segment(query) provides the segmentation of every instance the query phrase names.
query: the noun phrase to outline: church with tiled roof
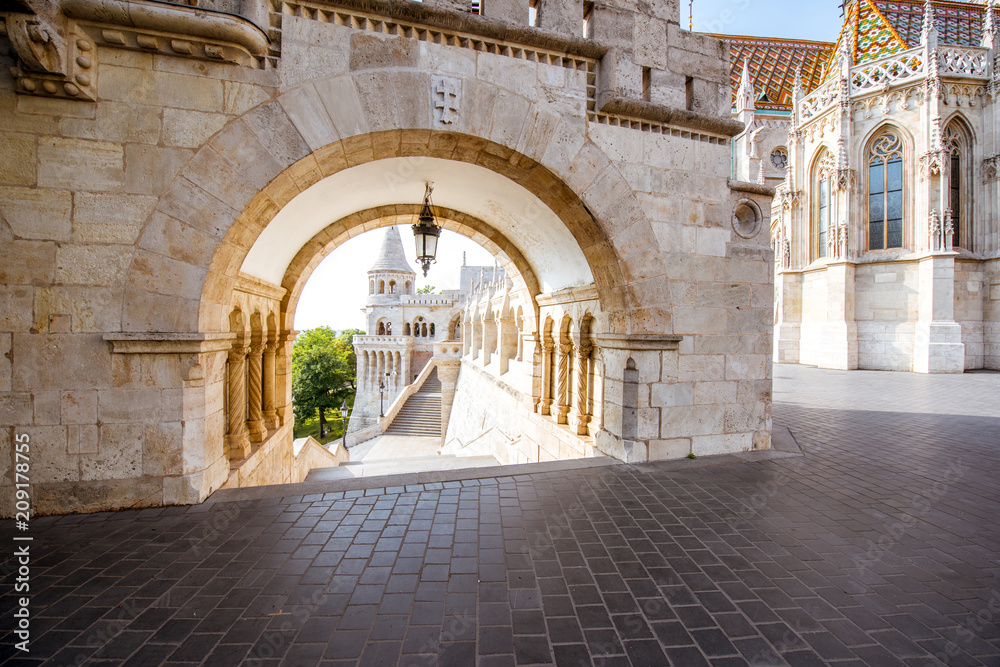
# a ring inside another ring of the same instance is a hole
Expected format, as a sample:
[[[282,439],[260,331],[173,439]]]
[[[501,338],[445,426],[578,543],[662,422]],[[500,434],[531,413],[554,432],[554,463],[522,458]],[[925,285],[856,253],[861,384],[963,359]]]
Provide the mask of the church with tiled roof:
[[[776,188],[770,223],[776,265],[774,354],[776,361],[834,368],[948,372],[1000,367],[1000,190],[997,173],[1000,168],[1000,11],[995,0],[960,2],[933,0],[847,0],[841,30],[827,42],[721,35],[729,44],[734,115],[746,128],[733,142],[733,178]]]

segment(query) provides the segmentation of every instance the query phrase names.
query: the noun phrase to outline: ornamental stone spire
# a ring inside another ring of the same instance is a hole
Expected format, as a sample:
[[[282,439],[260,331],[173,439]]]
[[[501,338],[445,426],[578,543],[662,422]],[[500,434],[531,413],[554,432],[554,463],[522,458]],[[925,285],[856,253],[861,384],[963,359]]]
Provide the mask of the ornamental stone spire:
[[[937,37],[937,33],[935,17],[935,10],[933,6],[932,0],[925,0],[923,25],[921,39],[921,44],[930,44],[932,39],[936,47]]]
[[[755,102],[756,96],[754,88],[750,78],[748,61],[744,60],[740,86],[737,95],[737,112],[740,113],[744,111],[755,111]]]
[[[996,48],[997,28],[995,21],[994,0],[985,0],[985,11],[983,31],[983,35],[981,45],[986,48]]]
[[[407,273],[415,275],[415,271],[411,268],[406,259],[400,235],[396,226],[391,226],[386,231],[378,258],[367,273]]]

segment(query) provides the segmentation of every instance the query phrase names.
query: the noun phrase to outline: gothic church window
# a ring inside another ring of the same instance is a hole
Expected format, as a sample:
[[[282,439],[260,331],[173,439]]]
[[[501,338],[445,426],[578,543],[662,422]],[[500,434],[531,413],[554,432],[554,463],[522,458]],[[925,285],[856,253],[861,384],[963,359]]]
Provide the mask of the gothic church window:
[[[825,148],[820,154],[815,164],[813,177],[814,189],[816,196],[813,211],[814,216],[812,242],[812,255],[815,260],[828,256],[828,247],[832,216],[832,185],[831,180],[836,171],[836,165],[831,154]]]
[[[953,231],[952,236],[952,246],[971,249],[970,213],[972,209],[971,202],[971,175],[967,171],[973,162],[969,159],[971,143],[970,135],[965,129],[960,121],[956,120],[946,128],[943,139],[944,147],[950,152],[948,198],[947,209],[951,211]]]
[[[869,250],[877,250],[899,248],[903,247],[903,146],[899,137],[888,131],[876,140],[869,151],[868,160],[868,176]]]

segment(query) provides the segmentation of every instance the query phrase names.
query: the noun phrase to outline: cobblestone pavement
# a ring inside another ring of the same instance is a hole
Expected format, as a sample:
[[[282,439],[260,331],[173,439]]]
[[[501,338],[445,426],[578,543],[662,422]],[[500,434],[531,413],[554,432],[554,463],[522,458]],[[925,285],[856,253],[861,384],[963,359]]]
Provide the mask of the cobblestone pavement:
[[[882,373],[843,373],[780,365],[777,369],[775,422],[790,429],[806,455],[749,463],[710,465],[712,461],[606,467],[428,485],[33,520],[31,660],[52,664],[365,665],[717,665],[1000,665],[1000,405],[1000,373],[937,377]],[[6,560],[0,628],[12,629],[12,576]],[[11,655],[13,636],[7,633],[0,644],[4,665],[30,662]],[[9,555],[12,527],[5,521],[0,540]]]

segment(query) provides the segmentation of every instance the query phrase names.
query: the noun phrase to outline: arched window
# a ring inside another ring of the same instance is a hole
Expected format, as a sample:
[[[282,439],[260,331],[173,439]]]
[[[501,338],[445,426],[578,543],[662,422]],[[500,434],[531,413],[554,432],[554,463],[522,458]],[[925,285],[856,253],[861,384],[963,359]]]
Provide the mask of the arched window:
[[[813,175],[813,190],[816,194],[813,206],[812,245],[811,252],[814,259],[824,258],[828,255],[829,237],[833,217],[832,184],[832,179],[836,173],[836,164],[831,153],[827,150],[823,149],[816,160]]]
[[[378,293],[380,294],[384,294],[385,292],[385,284],[384,280],[379,280],[378,285]]]
[[[890,130],[877,138],[872,145],[868,154],[868,176],[869,250],[903,248],[903,144],[899,137]]]
[[[369,294],[374,294],[375,292],[375,283],[373,279],[370,283],[369,290]]]
[[[410,294],[411,292],[411,284],[410,280],[405,282],[404,290],[404,294]]]
[[[396,292],[396,284],[394,280],[390,280],[389,285],[389,294],[395,294]]]
[[[435,327],[434,323],[431,323],[429,327],[429,333],[430,337],[434,337],[435,333]]]
[[[972,143],[970,134],[961,121],[955,120],[946,127],[943,139],[943,145],[950,153],[948,207],[952,216],[952,246],[972,249],[972,235],[971,222],[972,204],[971,149]]]
[[[377,335],[385,335],[385,323],[380,321],[377,326]]]
[[[405,336],[410,336],[411,334],[411,327],[409,323],[404,323],[404,327],[403,334]]]

